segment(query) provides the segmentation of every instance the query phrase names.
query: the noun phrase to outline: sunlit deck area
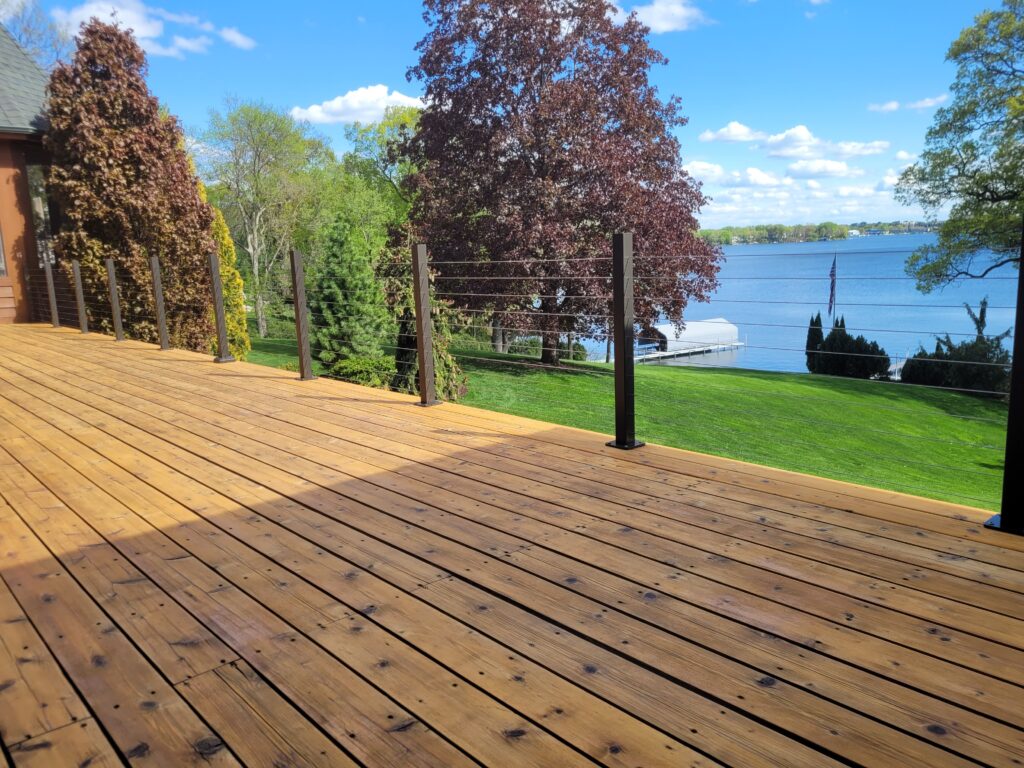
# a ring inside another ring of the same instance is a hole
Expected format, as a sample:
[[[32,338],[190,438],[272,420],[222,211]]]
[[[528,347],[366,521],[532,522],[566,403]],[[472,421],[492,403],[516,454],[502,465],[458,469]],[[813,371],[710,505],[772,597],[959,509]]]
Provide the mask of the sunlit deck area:
[[[43,326],[7,326],[0,327],[0,720],[5,757],[17,766],[198,765],[293,766],[807,766],[1020,766],[1024,756],[1024,538],[983,529],[986,512],[654,446],[624,453],[605,446],[604,436],[455,405],[421,408],[409,397],[242,363],[217,365],[207,356]]]

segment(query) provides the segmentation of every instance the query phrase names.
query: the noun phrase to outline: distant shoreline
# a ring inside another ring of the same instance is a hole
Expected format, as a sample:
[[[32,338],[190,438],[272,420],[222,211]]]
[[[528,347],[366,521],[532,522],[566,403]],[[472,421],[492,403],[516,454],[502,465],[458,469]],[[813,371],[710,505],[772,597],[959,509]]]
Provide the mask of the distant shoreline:
[[[821,242],[844,240],[865,236],[935,233],[940,224],[932,222],[902,221],[898,222],[861,222],[845,225],[828,222],[817,224],[791,225],[769,224],[701,230],[699,236],[717,246]]]

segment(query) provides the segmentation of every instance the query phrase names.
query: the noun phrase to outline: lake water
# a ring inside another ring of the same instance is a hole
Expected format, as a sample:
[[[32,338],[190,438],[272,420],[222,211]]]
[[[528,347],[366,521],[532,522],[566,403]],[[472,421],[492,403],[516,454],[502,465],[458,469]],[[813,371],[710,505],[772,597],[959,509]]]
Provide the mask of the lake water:
[[[857,237],[843,241],[790,244],[729,246],[724,249],[726,258],[720,273],[720,286],[708,304],[692,304],[686,312],[686,320],[722,318],[739,327],[741,349],[673,360],[671,364],[725,366],[776,371],[806,372],[804,350],[810,316],[820,311],[828,333],[829,270],[835,257],[837,266],[837,314],[844,315],[848,332],[877,341],[895,361],[914,354],[921,344],[931,352],[937,335],[951,334],[956,342],[975,332],[962,303],[966,302],[976,309],[982,297],[989,297],[988,333],[998,334],[1013,326],[1017,272],[1011,265],[994,272],[986,279],[965,281],[922,295],[903,269],[908,255],[919,246],[934,241],[934,234]]]

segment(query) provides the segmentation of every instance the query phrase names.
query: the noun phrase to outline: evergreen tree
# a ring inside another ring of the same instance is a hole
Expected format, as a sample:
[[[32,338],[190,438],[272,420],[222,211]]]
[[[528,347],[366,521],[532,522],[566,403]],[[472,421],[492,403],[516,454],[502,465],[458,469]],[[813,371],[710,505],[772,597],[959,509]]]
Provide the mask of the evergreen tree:
[[[381,355],[382,342],[391,335],[393,324],[390,318],[381,284],[375,277],[373,255],[360,238],[352,236],[350,225],[341,216],[328,226],[324,241],[324,261],[317,276],[314,289],[308,299],[311,324],[311,342],[314,356],[329,367],[345,359],[355,357],[376,357]]]
[[[844,317],[839,317],[832,329],[818,347],[818,354],[814,355],[814,367],[812,372],[820,374],[865,379],[886,379],[891,361],[884,349],[873,341],[869,341],[862,335],[854,337],[847,332]]]
[[[817,358],[819,357],[815,353],[821,346],[824,340],[822,319],[819,311],[816,315],[811,317],[808,332],[806,346],[807,353],[806,358],[806,365],[808,370],[813,373],[816,372]]]
[[[232,355],[239,360],[244,360],[251,349],[251,341],[249,336],[245,304],[244,285],[238,266],[237,252],[226,221],[221,211],[212,205],[213,219],[211,226],[211,234],[219,259],[219,264],[222,287],[229,348]],[[199,186],[200,198],[207,203],[207,192],[205,186],[200,181]]]

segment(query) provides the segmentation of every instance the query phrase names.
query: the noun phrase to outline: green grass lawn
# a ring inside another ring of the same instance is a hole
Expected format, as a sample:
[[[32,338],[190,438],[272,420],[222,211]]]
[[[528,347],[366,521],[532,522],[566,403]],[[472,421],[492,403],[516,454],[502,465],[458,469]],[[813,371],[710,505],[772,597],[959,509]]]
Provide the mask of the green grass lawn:
[[[808,375],[705,368],[638,365],[636,372],[637,439],[990,509],[999,507],[1005,437],[1006,406],[1003,402],[904,385]],[[470,381],[464,404],[605,433],[614,432],[614,385],[610,367],[593,363],[567,364],[564,371],[508,364],[488,353],[473,350],[459,354]],[[250,363],[297,368],[294,340],[260,339],[254,334]]]

